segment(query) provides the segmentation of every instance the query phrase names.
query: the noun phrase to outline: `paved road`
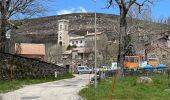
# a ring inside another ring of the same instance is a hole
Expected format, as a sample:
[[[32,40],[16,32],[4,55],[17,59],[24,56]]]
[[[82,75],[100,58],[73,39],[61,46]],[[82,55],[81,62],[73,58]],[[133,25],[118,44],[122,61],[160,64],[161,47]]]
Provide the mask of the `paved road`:
[[[45,83],[33,85],[27,86],[18,90],[1,95],[3,96],[3,100],[82,100],[82,99],[79,95],[78,97],[78,92],[83,88],[85,88],[88,83],[89,85],[89,79],[92,75],[87,74],[84,74],[80,75],[75,75],[75,78],[62,80],[58,81]]]

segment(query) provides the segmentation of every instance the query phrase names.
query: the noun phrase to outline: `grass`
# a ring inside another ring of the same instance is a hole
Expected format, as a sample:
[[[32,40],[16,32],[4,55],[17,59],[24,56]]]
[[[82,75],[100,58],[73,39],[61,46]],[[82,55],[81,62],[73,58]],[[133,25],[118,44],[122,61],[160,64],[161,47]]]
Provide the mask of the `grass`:
[[[120,79],[122,78],[120,78],[116,80],[116,85],[113,95],[112,93],[113,100],[170,100],[170,92],[167,92],[164,90],[168,88],[168,82],[169,82],[166,76],[160,75],[156,75],[158,76],[151,76],[151,77],[153,81],[151,84],[142,84],[136,83],[137,76],[131,76]],[[106,80],[102,80],[99,84],[97,89],[94,88],[94,85],[89,85],[89,87],[84,89],[80,91],[80,95],[88,100],[110,100],[110,97],[112,85],[112,78],[110,78]]]
[[[42,79],[25,79],[19,80],[5,81],[1,81],[0,79],[0,93],[4,93],[15,90],[21,88],[25,85],[28,85],[41,83],[53,81],[64,79],[73,78],[74,76],[72,74],[68,73],[66,74],[62,77],[54,78],[54,77]]]

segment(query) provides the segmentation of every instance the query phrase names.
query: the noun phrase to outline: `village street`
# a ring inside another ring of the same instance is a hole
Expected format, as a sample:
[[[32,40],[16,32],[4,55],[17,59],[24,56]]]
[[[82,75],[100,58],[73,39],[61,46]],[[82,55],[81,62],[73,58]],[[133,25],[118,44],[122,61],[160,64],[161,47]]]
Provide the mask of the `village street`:
[[[92,77],[92,73],[91,75],[87,74],[82,74],[80,75],[75,75],[75,77],[71,79],[66,79],[53,82],[44,83],[40,84],[30,85],[15,91],[7,93],[2,95],[3,96],[3,100],[82,100],[82,99],[78,94],[78,93],[81,89],[86,87],[89,83],[90,79],[88,78]]]

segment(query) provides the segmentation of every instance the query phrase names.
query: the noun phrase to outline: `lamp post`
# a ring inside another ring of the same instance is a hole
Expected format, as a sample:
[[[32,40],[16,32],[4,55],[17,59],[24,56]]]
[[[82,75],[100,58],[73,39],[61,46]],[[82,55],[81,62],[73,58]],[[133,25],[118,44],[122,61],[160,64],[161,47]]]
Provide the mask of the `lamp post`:
[[[96,54],[97,56],[96,49],[96,0],[94,0],[94,7],[95,21],[94,27],[95,31],[95,88],[97,88],[97,62],[96,57],[97,59]]]

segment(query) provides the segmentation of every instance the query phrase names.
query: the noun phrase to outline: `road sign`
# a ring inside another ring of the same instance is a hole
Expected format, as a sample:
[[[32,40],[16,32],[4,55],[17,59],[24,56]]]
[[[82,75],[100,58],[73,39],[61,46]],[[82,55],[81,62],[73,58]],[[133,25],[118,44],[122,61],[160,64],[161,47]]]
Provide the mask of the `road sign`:
[[[117,62],[113,62],[112,65],[111,69],[116,70],[117,70]]]

